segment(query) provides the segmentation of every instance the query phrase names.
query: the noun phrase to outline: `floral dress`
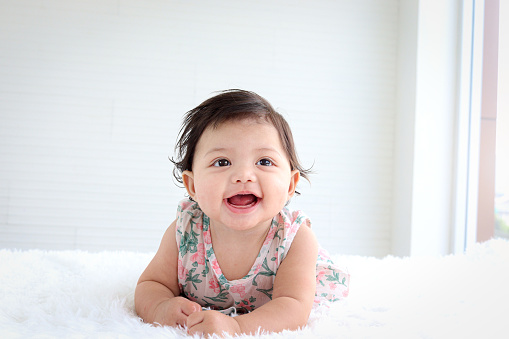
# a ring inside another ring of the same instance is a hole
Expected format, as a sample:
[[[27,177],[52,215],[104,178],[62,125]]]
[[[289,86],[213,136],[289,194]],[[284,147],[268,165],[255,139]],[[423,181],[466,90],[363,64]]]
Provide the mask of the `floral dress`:
[[[274,280],[279,266],[289,251],[292,242],[301,224],[310,227],[310,220],[300,211],[291,211],[285,207],[273,220],[266,238],[251,270],[245,277],[232,281],[227,280],[223,274],[214,253],[211,239],[209,218],[203,213],[196,202],[187,199],[180,202],[177,213],[176,234],[177,245],[179,249],[178,262],[178,282],[182,295],[206,308],[221,310],[225,313],[244,313],[249,312],[271,300]],[[317,278],[315,301],[315,306],[322,303],[339,300],[348,295],[349,287],[349,274],[339,269],[330,259],[328,254],[321,248],[318,255],[316,270]]]

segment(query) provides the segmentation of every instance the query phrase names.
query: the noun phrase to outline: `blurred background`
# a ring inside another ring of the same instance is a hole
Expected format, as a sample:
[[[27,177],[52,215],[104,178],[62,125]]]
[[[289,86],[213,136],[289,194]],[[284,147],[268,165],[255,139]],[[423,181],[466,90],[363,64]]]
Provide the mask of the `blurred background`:
[[[238,88],[254,91],[266,98],[291,124],[302,164],[315,170],[310,182],[300,182],[301,196],[292,200],[291,207],[306,212],[323,247],[334,253],[380,256],[388,255],[445,254],[464,249],[468,241],[468,210],[477,215],[477,206],[466,201],[476,201],[476,171],[468,171],[478,157],[464,158],[479,149],[462,149],[468,142],[479,145],[479,124],[464,125],[465,118],[480,121],[471,98],[482,94],[461,92],[475,80],[475,72],[464,73],[481,62],[468,52],[484,40],[464,40],[483,27],[473,27],[474,15],[484,17],[484,7],[475,7],[474,1],[361,0],[277,1],[77,0],[0,0],[0,248],[156,251],[165,228],[174,220],[177,204],[186,191],[173,182],[171,156],[183,114],[220,90]],[[498,7],[490,22],[498,22]],[[474,109],[466,110],[462,103],[467,102]]]

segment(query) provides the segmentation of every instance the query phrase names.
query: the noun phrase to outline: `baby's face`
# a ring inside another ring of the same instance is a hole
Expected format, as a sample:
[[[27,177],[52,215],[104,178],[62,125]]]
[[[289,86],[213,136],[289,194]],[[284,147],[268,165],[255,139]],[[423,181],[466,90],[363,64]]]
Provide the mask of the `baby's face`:
[[[270,123],[251,120],[242,120],[223,123],[216,128],[210,127],[205,130],[198,142],[193,160],[192,172],[188,171],[184,172],[184,181],[191,197],[197,202],[206,215],[210,218],[212,223],[218,223],[232,229],[239,230],[246,230],[258,227],[267,227],[272,219],[284,206],[293,195],[299,178],[299,172],[291,169],[288,157],[281,143],[277,130]]]

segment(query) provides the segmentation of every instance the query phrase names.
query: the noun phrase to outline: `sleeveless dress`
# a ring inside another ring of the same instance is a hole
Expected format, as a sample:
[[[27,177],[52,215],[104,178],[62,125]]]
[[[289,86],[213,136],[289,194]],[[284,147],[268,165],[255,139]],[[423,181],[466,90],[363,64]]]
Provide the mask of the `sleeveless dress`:
[[[177,210],[176,239],[179,250],[178,261],[178,279],[181,295],[199,304],[203,307],[222,311],[227,314],[232,313],[247,313],[271,300],[274,280],[279,266],[284,259],[300,226],[310,227],[310,220],[300,211],[291,211],[285,207],[272,221],[269,231],[253,266],[248,274],[243,278],[232,281],[227,280],[223,274],[214,253],[211,239],[209,218],[204,214],[196,202],[186,199],[180,202]],[[330,259],[326,251],[320,248],[317,260],[316,269],[316,283],[315,306],[342,299],[348,295],[350,275],[338,268]]]

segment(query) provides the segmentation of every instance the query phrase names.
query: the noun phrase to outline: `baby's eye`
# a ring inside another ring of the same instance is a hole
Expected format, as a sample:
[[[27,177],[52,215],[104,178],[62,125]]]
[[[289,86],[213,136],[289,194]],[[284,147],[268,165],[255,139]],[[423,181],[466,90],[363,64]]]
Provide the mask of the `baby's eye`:
[[[231,165],[231,163],[226,159],[219,159],[213,163],[213,166],[218,167],[222,167]]]
[[[265,158],[260,160],[255,164],[259,165],[264,166],[272,166],[273,164],[273,162],[269,159]]]

